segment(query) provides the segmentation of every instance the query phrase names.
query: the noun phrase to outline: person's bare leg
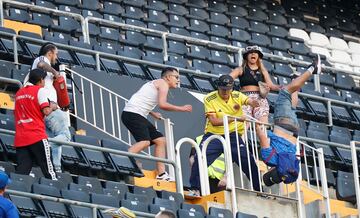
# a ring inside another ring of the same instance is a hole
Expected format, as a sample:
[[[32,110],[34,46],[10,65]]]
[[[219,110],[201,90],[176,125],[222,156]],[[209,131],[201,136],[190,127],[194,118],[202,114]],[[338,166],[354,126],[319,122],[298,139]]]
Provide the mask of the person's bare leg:
[[[303,74],[293,80],[292,81],[291,83],[284,87],[291,93],[291,94],[299,90],[311,76],[313,74],[309,71],[305,71]]]
[[[292,82],[286,86],[285,87],[291,94],[299,90],[311,76],[313,74],[319,74],[321,70],[321,60],[319,55],[317,55],[317,57],[314,61],[304,73],[296,78],[292,80]]]
[[[150,141],[140,141],[136,143],[131,146],[128,150],[129,152],[134,153],[138,153],[146,148],[150,146]]]
[[[155,144],[155,156],[161,158],[165,158],[166,154],[166,141],[165,137],[160,137],[153,140],[153,141]],[[160,175],[165,172],[165,164],[161,162],[157,162],[156,165],[158,175]]]
[[[295,108],[297,107],[298,101],[298,91],[296,91],[291,94],[292,102],[292,107]]]

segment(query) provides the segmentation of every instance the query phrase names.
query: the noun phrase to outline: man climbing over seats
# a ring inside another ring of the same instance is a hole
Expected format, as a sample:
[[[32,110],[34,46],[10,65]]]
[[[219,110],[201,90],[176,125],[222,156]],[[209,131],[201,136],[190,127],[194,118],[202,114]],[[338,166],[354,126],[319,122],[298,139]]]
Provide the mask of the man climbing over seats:
[[[46,72],[40,69],[35,69],[30,71],[28,78],[28,82],[23,85],[25,86],[17,92],[15,98],[15,108],[14,112],[15,122],[15,136],[14,143],[16,150],[17,166],[16,173],[28,175],[32,168],[33,161],[35,161],[40,167],[45,177],[53,180],[57,180],[51,159],[50,148],[47,138],[44,120],[44,116],[48,116],[57,109],[57,105],[48,101],[48,90],[44,88],[45,84]]]
[[[263,160],[268,166],[272,167],[263,177],[266,185],[269,186],[279,182],[290,183],[297,180],[299,169],[299,161],[296,155],[296,143],[299,126],[296,114],[295,113],[298,100],[298,91],[311,76],[313,74],[319,74],[321,71],[321,61],[318,55],[315,61],[308,67],[307,71],[293,79],[291,83],[281,88],[274,107],[274,127],[273,131],[268,131],[268,135],[267,137],[262,126],[257,125],[256,130],[260,141],[261,149],[261,155]]]
[[[242,105],[249,105],[253,107],[259,107],[259,102],[237,91],[233,91],[234,79],[229,75],[222,75],[217,82],[218,88],[219,89],[210,93],[204,97],[204,103],[206,119],[205,133],[201,142],[200,148],[202,148],[202,144],[209,136],[216,134],[224,137],[224,130],[223,115],[229,115],[229,126],[232,160],[239,165],[238,150],[240,147],[240,154],[242,169],[248,178],[250,178],[250,174],[249,170],[251,170],[252,182],[254,190],[260,191],[260,187],[258,173],[258,169],[255,161],[252,155],[248,158],[245,145],[241,138],[244,131],[244,124],[245,116],[243,116]],[[211,165],[223,152],[223,147],[218,139],[210,142],[206,151],[207,159],[207,166]],[[192,167],[190,182],[193,192],[191,195],[199,195],[200,185],[198,163],[196,160]],[[235,119],[232,117],[240,117],[238,118],[235,127]],[[250,167],[248,164],[248,159],[250,159]]]
[[[60,75],[60,73],[53,68],[52,65],[56,64],[58,51],[56,46],[52,43],[46,43],[41,46],[39,53],[39,56],[33,61],[32,69],[38,68],[43,70],[48,73],[45,78],[45,90],[47,90],[49,103],[50,102],[55,105],[57,109],[48,116],[46,116],[45,121],[47,129],[47,133],[49,137],[55,139],[63,141],[70,141],[71,136],[68,125],[68,118],[66,113],[59,108],[57,102],[58,102],[57,93],[53,85],[54,80],[60,77],[66,75]],[[52,155],[52,159],[56,172],[61,172],[61,159],[62,149],[61,145],[57,143],[49,142],[51,149]],[[27,76],[24,83],[26,83],[29,77]]]
[[[155,144],[155,157],[165,158],[166,150],[166,141],[164,137],[147,118],[149,114],[156,119],[160,119],[162,114],[151,111],[158,105],[160,109],[168,111],[191,112],[193,107],[189,105],[178,106],[168,103],[167,98],[169,89],[174,89],[179,86],[180,78],[178,70],[172,67],[168,67],[162,70],[161,77],[160,79],[154,80],[146,83],[134,94],[132,96],[126,105],[121,116],[122,121],[129,130],[137,142],[130,147],[128,151],[134,153],[138,153],[153,144]],[[157,161],[157,179],[169,181],[173,180],[165,170],[165,164]]]

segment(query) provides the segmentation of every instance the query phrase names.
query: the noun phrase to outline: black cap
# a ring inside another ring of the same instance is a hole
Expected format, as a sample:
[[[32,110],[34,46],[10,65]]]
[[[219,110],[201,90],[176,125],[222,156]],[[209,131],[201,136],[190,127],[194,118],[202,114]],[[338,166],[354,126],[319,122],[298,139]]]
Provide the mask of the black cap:
[[[28,81],[33,84],[34,84],[34,85],[40,81],[40,80],[45,78],[47,74],[44,70],[40,69],[36,68],[38,69],[35,69],[31,70],[29,75],[29,79]]]
[[[280,176],[279,176],[276,168],[275,167],[271,169],[263,175],[263,179],[266,186],[271,186],[275,184],[278,184],[283,181]]]
[[[244,51],[242,55],[243,55],[243,59],[246,59],[248,54],[251,53],[255,52],[258,53],[260,58],[263,58],[263,54],[261,48],[259,46],[253,45],[255,46],[247,46]]]
[[[219,89],[221,89],[228,90],[233,88],[234,84],[234,79],[229,75],[223,75],[221,76],[220,76],[217,82],[217,85]]]

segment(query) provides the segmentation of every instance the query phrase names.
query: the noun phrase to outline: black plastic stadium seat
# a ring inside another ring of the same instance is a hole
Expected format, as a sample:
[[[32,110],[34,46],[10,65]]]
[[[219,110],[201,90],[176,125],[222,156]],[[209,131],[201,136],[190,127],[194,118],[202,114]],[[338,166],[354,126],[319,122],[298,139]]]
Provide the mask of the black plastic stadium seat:
[[[169,21],[167,15],[164,13],[160,11],[154,10],[148,10],[148,14],[147,18],[145,18],[146,21],[151,22],[162,24],[167,23]]]
[[[271,43],[271,42],[270,38],[263,34],[257,33],[252,33],[251,36],[251,40],[249,40],[249,43],[256,45],[262,46],[265,47],[269,46]]]
[[[220,25],[224,25],[228,24],[230,20],[229,19],[227,16],[221,13],[216,12],[212,12],[210,13],[210,17],[207,21],[210,23],[212,23]]]
[[[177,205],[175,201],[173,201],[166,199],[158,198],[154,198],[153,203],[154,205],[158,205],[161,209],[164,208],[168,210],[170,210],[176,213],[176,212],[179,207],[179,205]]]
[[[131,210],[143,212],[149,212],[148,208],[149,206],[148,204],[143,202],[131,200],[122,200],[121,202],[121,206],[125,207]]]
[[[274,36],[284,38],[288,36],[288,34],[289,34],[287,29],[286,29],[282,26],[274,25],[270,25],[269,28],[270,28],[270,32],[265,33],[270,36]]]
[[[268,18],[267,14],[262,11],[261,9],[257,8],[249,8],[248,14],[249,13],[247,17],[249,19],[260,21],[264,21],[268,19]]]
[[[175,202],[175,203],[178,209],[179,207],[180,209],[180,205],[184,202],[184,199],[182,195],[178,193],[174,192],[165,191],[161,191],[160,193],[160,197],[163,199],[165,199]]]
[[[236,40],[242,42],[248,42],[246,41],[251,40],[251,35],[247,31],[240,29],[236,28],[232,28],[231,33],[231,35],[227,36],[231,39]]]
[[[210,31],[206,32],[210,35],[213,36],[217,36],[225,38],[228,36],[229,32],[228,28],[224,26],[216,24],[211,24],[210,27]]]
[[[46,186],[54,187],[60,190],[61,189],[67,188],[67,186],[68,184],[62,180],[54,180],[48,179],[44,177],[41,177],[39,181],[39,184],[48,185]]]
[[[350,75],[342,73],[336,73],[336,81],[334,85],[335,89],[336,88],[347,90],[351,90],[354,87],[356,87],[354,80]]]
[[[47,14],[37,13],[33,13],[32,20],[29,21],[29,23],[34,24],[36,24],[46,28],[48,28],[53,25],[54,25],[52,18]]]
[[[166,3],[155,0],[149,0],[147,6],[146,4],[145,8],[152,9],[160,11],[164,11],[168,9],[167,5]]]
[[[66,17],[60,16],[58,19],[59,26],[53,25],[52,28],[54,29],[62,32],[71,33],[74,31],[77,31],[75,30],[80,29],[80,23],[76,20],[75,19],[70,17]]]
[[[45,200],[41,200],[42,204],[43,205],[46,212],[50,217],[72,217],[73,215],[73,214],[69,212],[66,205],[64,203],[56,202]]]
[[[355,189],[354,181],[354,177],[353,173],[343,172],[344,171],[339,171],[337,172],[336,193],[337,199],[354,203],[356,202]]]
[[[227,209],[223,209],[214,207],[210,207],[209,210],[209,214],[211,215],[215,215],[217,217],[233,217],[233,215],[231,211]]]
[[[70,210],[74,216],[75,217],[92,217],[93,213],[92,208],[86,207],[70,204],[69,207]]]
[[[28,22],[30,19],[30,15],[26,10],[17,8],[10,8],[9,11],[9,16],[5,16],[7,19],[14,20],[21,22]]]
[[[89,163],[90,169],[96,173],[100,175],[105,175],[110,174],[116,172],[116,170],[112,163],[108,159],[102,152],[83,148],[82,151],[86,159]],[[97,138],[89,136],[77,135],[74,136],[74,141],[80,143],[82,143],[96,146],[100,147],[100,142]]]
[[[247,213],[239,212],[237,212],[236,217],[237,218],[257,218],[257,216],[256,215],[252,215]]]
[[[121,5],[115,2],[108,1],[104,1],[103,4],[103,8],[99,10],[102,12],[102,13],[114,15],[119,15],[123,14],[125,10],[123,9]]]
[[[228,15],[235,16],[239,16],[244,17],[248,15],[248,13],[247,9],[244,9],[246,8],[236,4],[229,4],[228,7],[228,11],[225,13]]]
[[[112,161],[118,172],[131,175],[138,176],[143,176],[142,172],[141,171],[136,164],[135,159],[132,157],[123,156],[114,154],[107,154],[107,153],[104,155],[108,155]],[[128,150],[128,145],[122,143],[118,141],[110,140],[106,139],[102,139],[101,143],[103,148],[109,148],[117,150],[126,151]],[[114,187],[110,187],[106,186],[106,188],[112,188]]]
[[[192,78],[197,86],[199,90],[201,90],[203,92],[209,92],[214,91],[214,87],[215,88],[210,79],[197,77],[193,76]]]
[[[285,51],[287,52],[291,47],[290,42],[286,40],[278,37],[273,37],[271,38],[272,42],[269,46],[269,48]]]
[[[56,6],[52,3],[48,1],[40,0],[36,0],[35,3],[35,5],[48,8],[52,9],[56,9]]]
[[[193,59],[192,62],[192,66],[194,70],[197,70],[203,72],[209,72],[213,71],[213,66],[209,62],[202,60],[197,59]]]
[[[38,203],[34,203],[34,202],[32,199],[28,197],[18,196],[10,194],[8,198],[12,201],[19,211],[19,215],[21,216],[28,217],[41,216],[45,215],[44,211],[43,211]]]
[[[166,64],[177,67],[184,68],[189,68],[190,66],[188,62],[188,60],[181,56],[175,55],[169,55],[168,61],[166,61]],[[183,82],[182,80],[181,82]]]
[[[55,197],[61,197],[60,190],[54,186],[50,186],[42,184],[41,184],[36,183],[32,185],[32,192],[36,194],[45,195]]]
[[[144,194],[135,194],[128,192],[127,192],[125,196],[126,201],[127,200],[141,202],[148,204],[151,203],[153,199],[151,197]]]
[[[137,7],[131,6],[126,6],[125,8],[125,12],[123,13],[123,17],[124,17],[140,20],[145,17],[145,15],[141,9]]]
[[[268,25],[264,23],[256,21],[251,21],[249,22],[250,26],[248,29],[248,31],[260,33],[264,34],[268,32],[270,31],[268,30],[270,30]]]
[[[202,218],[205,217],[201,214],[197,212],[194,212],[182,209],[179,209],[177,212],[178,217],[185,218]]]
[[[204,33],[210,30],[209,25],[205,22],[201,20],[195,19],[191,19],[190,22],[190,26],[186,28],[186,29],[199,32]]]
[[[85,202],[89,203],[90,201],[90,197],[88,193],[86,192],[79,191],[75,190],[71,190],[63,189],[61,190],[61,194],[63,198],[78,201]]]
[[[190,36],[197,39],[208,40],[209,40],[209,36],[207,34],[193,31],[191,31],[190,34]]]
[[[189,14],[189,10],[184,6],[180,4],[169,3],[168,8],[169,6],[169,9],[165,11],[170,14],[177,14],[181,16],[183,16],[187,14]]]
[[[84,185],[87,186],[91,188],[93,192],[100,193],[101,193],[102,189],[102,186],[100,181],[96,178],[92,177],[78,176],[78,182],[76,182],[80,185]]]
[[[119,206],[119,201],[116,197],[102,194],[91,193],[91,203],[102,205],[110,206],[111,207],[118,208]]]
[[[220,1],[212,1],[208,2],[208,5],[207,10],[216,12],[221,13],[223,13],[227,11],[228,9],[225,3],[224,3]]]
[[[200,205],[196,204],[192,204],[182,203],[181,206],[181,208],[188,211],[195,212],[199,213],[204,216],[206,215],[204,208]]]
[[[189,31],[183,28],[174,27],[170,27],[170,32],[176,34],[186,36],[190,36],[190,35]]]
[[[137,186],[133,186],[133,193],[136,194],[141,194],[146,196],[150,199],[152,199],[158,196],[157,195],[157,194],[155,190],[151,187],[146,188],[144,187]]]
[[[169,40],[168,43],[168,52],[175,53],[177,54],[184,55],[188,53],[188,49],[184,42],[177,41],[171,40]]]
[[[0,170],[1,170],[7,173],[8,174],[13,173],[15,172],[15,168],[11,163],[11,162],[4,161],[0,161]]]

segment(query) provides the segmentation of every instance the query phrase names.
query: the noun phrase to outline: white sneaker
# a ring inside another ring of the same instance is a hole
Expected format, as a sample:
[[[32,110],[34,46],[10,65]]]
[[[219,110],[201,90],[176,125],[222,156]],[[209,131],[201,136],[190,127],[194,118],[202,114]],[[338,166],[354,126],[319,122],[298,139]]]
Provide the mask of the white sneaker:
[[[157,175],[156,179],[159,180],[169,181],[170,182],[171,182],[176,180],[172,177],[165,171],[163,174],[159,175]]]

